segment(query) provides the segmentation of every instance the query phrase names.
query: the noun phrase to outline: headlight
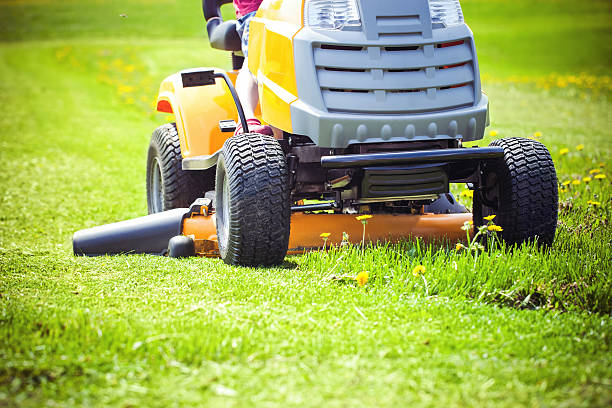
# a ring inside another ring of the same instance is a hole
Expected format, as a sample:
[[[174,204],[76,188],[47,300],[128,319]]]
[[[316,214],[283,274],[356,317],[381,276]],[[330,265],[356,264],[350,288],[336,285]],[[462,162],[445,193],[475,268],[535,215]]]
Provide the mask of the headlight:
[[[357,27],[361,25],[360,14],[355,0],[305,0],[304,21],[305,26],[322,29],[340,30],[345,27]]]
[[[442,24],[447,27],[449,26],[462,24],[464,20],[459,0],[429,0],[430,13],[433,24]]]

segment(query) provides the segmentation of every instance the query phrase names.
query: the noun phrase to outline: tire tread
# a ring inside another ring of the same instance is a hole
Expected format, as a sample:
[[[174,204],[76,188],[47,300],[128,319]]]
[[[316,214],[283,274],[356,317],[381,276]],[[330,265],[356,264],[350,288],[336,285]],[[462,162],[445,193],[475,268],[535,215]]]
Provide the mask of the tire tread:
[[[226,139],[222,153],[229,183],[230,211],[227,248],[220,248],[224,261],[229,264],[250,266],[279,264],[283,261],[287,251],[289,238],[291,211],[286,160],[283,152],[278,142],[270,136],[258,134],[242,134]],[[218,175],[216,192],[222,191],[221,181]]]
[[[501,146],[505,150],[503,159],[492,163],[491,170],[497,174],[500,185],[500,199],[499,208],[496,212],[483,205],[474,193],[474,223],[482,226],[484,213],[496,214],[495,223],[502,227],[501,237],[509,244],[518,244],[536,239],[539,244],[549,245],[553,242],[556,230],[558,214],[558,190],[556,173],[553,161],[546,147],[539,141],[517,137],[494,140],[489,146]]]

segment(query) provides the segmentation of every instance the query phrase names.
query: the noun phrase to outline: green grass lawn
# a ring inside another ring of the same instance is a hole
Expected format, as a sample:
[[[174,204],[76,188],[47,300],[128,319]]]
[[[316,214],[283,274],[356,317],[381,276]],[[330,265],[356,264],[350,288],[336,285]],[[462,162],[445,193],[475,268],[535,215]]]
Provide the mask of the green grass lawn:
[[[414,241],[360,251],[355,248],[288,258],[281,268],[234,268],[216,259],[179,260],[148,256],[73,258],[70,235],[78,229],[146,214],[145,157],[151,130],[172,118],[152,112],[158,84],[165,76],[189,66],[229,66],[229,56],[207,47],[199,1],[0,0],[0,199],[0,406],[349,406],[603,407],[612,405],[612,356],[610,349],[612,300],[611,151],[612,6],[609,1],[531,0],[462,0],[465,17],[475,33],[484,87],[490,97],[493,137],[536,137],[549,147],[556,164],[560,185],[560,215],[557,237],[552,248],[498,248],[477,255],[454,250],[454,244],[430,246]],[[366,286],[328,279],[330,275],[354,275],[365,270],[370,274]],[[416,277],[411,270],[421,264],[426,271]]]

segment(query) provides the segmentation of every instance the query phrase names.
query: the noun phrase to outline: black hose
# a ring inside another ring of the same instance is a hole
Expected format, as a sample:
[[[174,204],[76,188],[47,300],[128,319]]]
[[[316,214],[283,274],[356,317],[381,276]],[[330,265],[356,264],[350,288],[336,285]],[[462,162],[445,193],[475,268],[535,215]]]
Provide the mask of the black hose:
[[[244,112],[243,108],[237,94],[236,90],[228,76],[222,72],[217,73],[213,73],[213,77],[218,78],[223,78],[225,81],[230,91],[236,105],[241,123],[244,134],[249,132],[248,125]]]

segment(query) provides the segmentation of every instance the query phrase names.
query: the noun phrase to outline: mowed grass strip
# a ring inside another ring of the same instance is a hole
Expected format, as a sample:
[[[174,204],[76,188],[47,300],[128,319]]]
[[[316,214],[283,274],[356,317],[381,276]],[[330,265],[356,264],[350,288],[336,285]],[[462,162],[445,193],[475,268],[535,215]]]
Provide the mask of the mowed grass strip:
[[[513,406],[542,398],[552,403],[575,403],[604,404],[609,396],[606,389],[610,359],[607,349],[610,317],[576,313],[529,311],[492,307],[479,302],[420,296],[372,286],[340,285],[299,269],[290,263],[279,269],[232,268],[213,260],[177,260],[160,258],[153,264],[148,257],[133,256],[79,260],[40,255],[22,257],[20,262],[2,266],[16,287],[3,296],[3,384],[16,401],[34,405],[46,400],[117,404],[128,402],[146,405],[216,403],[220,404],[317,406],[325,401],[334,407],[353,402],[394,406],[408,402],[422,406],[442,404],[451,406],[482,405],[495,398],[497,406]],[[38,271],[35,275],[23,273],[23,269]],[[170,391],[180,383],[176,393]]]
[[[77,229],[145,214],[144,167],[149,134],[169,117],[151,112],[159,80],[181,68],[210,65],[229,66],[226,54],[208,49],[204,40],[199,2],[164,1],[156,2],[6,2],[1,5],[4,33],[0,53],[0,99],[5,111],[0,118],[0,182],[3,188],[0,212],[0,399],[6,405],[261,406],[608,406],[612,401],[610,359],[610,169],[609,93],[596,91],[610,74],[602,41],[579,41],[583,38],[610,38],[610,30],[601,25],[611,16],[603,1],[579,8],[568,1],[515,2],[468,0],[463,3],[467,21],[473,26],[491,105],[492,127],[483,145],[495,137],[536,137],[550,148],[559,174],[561,206],[559,232],[553,248],[541,250],[531,246],[475,254],[454,250],[454,244],[429,246],[415,240],[396,246],[339,249],[290,258],[280,269],[232,268],[215,259],[177,260],[144,256],[73,258],[69,237]],[[556,83],[547,88],[549,71],[597,79],[588,86]],[[370,280],[361,288],[351,279],[335,281],[329,275],[355,276],[366,269]],[[503,16],[513,16],[511,27],[500,33]],[[585,44],[574,54],[561,44]],[[540,49],[554,50],[554,66]],[[426,270],[415,277],[411,270],[422,264]],[[513,77],[516,71],[529,79]]]

